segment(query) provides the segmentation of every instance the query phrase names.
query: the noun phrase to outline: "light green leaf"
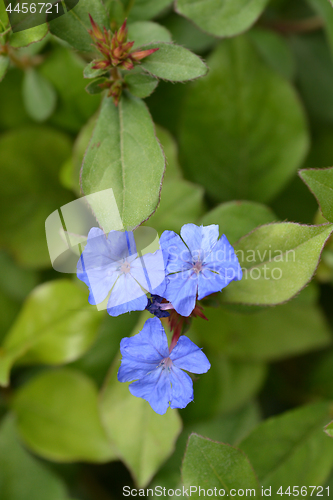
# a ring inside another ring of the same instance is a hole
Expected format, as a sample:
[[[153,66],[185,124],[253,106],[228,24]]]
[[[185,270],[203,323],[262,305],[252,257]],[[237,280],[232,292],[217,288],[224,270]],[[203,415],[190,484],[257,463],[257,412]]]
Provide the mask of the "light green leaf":
[[[100,104],[101,98],[97,95],[93,96],[86,94],[85,89],[87,82],[81,77],[86,63],[72,51],[59,46],[56,46],[52,52],[46,59],[44,63],[39,67],[39,71],[47,80],[51,82],[57,92],[58,98],[57,108],[50,119],[50,123],[55,126],[75,134],[79,132],[83,126],[96,111]]]
[[[133,3],[129,2],[131,6],[130,10],[126,12],[130,21],[139,20],[144,20],[153,18],[172,3],[172,0],[137,0]],[[127,0],[123,0],[124,4]]]
[[[277,220],[277,218],[270,208],[258,203],[243,201],[232,201],[220,205],[204,215],[199,222],[203,225],[218,224],[219,226],[220,234],[225,234],[229,242],[233,244],[242,237],[257,227]]]
[[[302,299],[305,290],[300,296],[289,303],[255,312],[234,312],[221,308],[217,309],[205,308],[205,314],[208,318],[209,322],[199,321],[193,322],[191,331],[200,337],[199,344],[208,346],[215,352],[220,352],[233,358],[249,361],[274,361],[301,354],[328,346],[332,343],[330,331],[322,312],[316,304],[307,302]]]
[[[128,383],[119,383],[117,379],[117,373],[119,366],[119,361],[117,360],[111,370],[101,396],[101,409],[103,421],[109,437],[114,444],[119,456],[129,469],[138,486],[145,487],[162,464],[173,451],[176,439],[181,431],[181,420],[176,410],[169,409],[165,415],[157,415],[145,400],[133,396],[128,389]]]
[[[320,206],[321,211],[324,217],[329,221],[333,222],[333,166],[332,168],[320,169],[309,169],[301,170],[299,174],[301,178],[309,188],[316,198]]]
[[[103,315],[88,304],[86,291],[69,280],[57,280],[42,285],[36,288],[27,299],[16,321],[4,341],[0,354],[0,385],[8,385],[9,371],[12,365],[18,360],[24,364],[28,363],[61,364],[72,361],[78,358],[90,347],[96,336]]]
[[[8,56],[0,55],[0,81],[4,78],[7,72],[7,70],[9,66],[10,60]]]
[[[140,49],[145,50],[147,49],[158,48],[159,50],[142,60],[141,65],[142,68],[154,76],[165,80],[179,82],[191,80],[204,76],[207,73],[208,69],[206,65],[198,56],[181,46],[169,43],[154,43],[141,47]]]
[[[231,489],[240,489],[247,490],[251,496],[255,496],[260,495],[259,485],[254,472],[246,455],[239,450],[229,445],[212,441],[196,434],[192,434],[189,439],[182,467],[182,477],[185,488],[192,487],[191,498],[198,499],[202,497],[199,494],[199,487],[208,490],[225,490],[225,496],[233,496],[230,492]]]
[[[103,1],[111,22],[111,24],[114,23],[119,26],[122,24],[125,19],[125,10],[124,5],[122,0],[103,0]]]
[[[329,1],[321,0],[307,0],[308,3],[313,9],[322,19],[325,25],[325,29],[327,38],[333,55],[333,16],[332,1],[330,6]]]
[[[11,46],[17,48],[24,47],[29,45],[40,41],[47,35],[48,31],[48,26],[45,22],[44,24],[20,31],[15,33],[11,33],[9,41]]]
[[[209,195],[217,201],[243,199],[266,202],[275,196],[296,171],[303,160],[307,151],[309,142],[304,112],[292,87],[265,65],[250,41],[243,36],[222,42],[208,61],[210,72],[206,78],[193,84],[189,89],[184,103],[180,125],[180,154],[181,162],[188,179],[201,184],[205,187]]]
[[[173,179],[164,181],[161,196],[161,202],[154,215],[147,221],[147,225],[157,230],[160,235],[165,230],[169,230],[179,232],[182,226],[187,223],[195,223],[203,212],[203,201],[204,191],[202,187],[181,179]]]
[[[260,16],[267,4],[269,0],[207,0],[203,1],[199,0],[177,0],[176,5],[176,9],[178,13],[187,17],[198,25],[202,30],[219,37],[231,37],[243,32],[252,26]]]
[[[58,180],[60,166],[71,153],[71,145],[67,136],[50,128],[44,127],[31,126],[27,128],[22,128],[2,135],[0,141],[0,169],[2,173],[0,192],[2,210],[0,212],[0,244],[10,251],[20,263],[26,266],[40,268],[50,267],[51,264],[45,237],[45,219],[55,210],[73,200],[72,194],[61,187]]]
[[[68,43],[78,50],[88,52],[93,52],[92,40],[87,30],[91,29],[91,25],[88,14],[90,14],[96,23],[102,27],[109,29],[110,25],[106,11],[104,6],[102,0],[86,0],[82,1],[79,1],[75,7],[65,14],[49,22],[49,26],[50,32]]]
[[[47,500],[68,500],[65,484],[54,473],[50,471],[46,465],[37,460],[25,450],[20,443],[16,433],[13,415],[9,415],[1,422],[0,435],[0,488],[2,500],[25,500],[30,497],[36,500],[45,500],[45,492],[47,492]]]
[[[57,96],[54,88],[50,82],[34,69],[30,68],[25,72],[25,76],[23,82],[23,98],[26,110],[31,117],[36,121],[41,122],[46,120],[53,112],[55,108]]]
[[[97,122],[91,141],[87,150],[82,168],[81,183],[83,193],[87,195],[112,188],[119,214],[115,213],[114,207],[101,205],[93,207],[95,214],[102,227],[118,227],[119,215],[125,228],[133,228],[141,223],[153,213],[159,201],[160,189],[164,171],[165,162],[162,151],[156,138],[152,121],[145,104],[140,100],[131,96],[123,95],[117,108],[110,98],[105,98]],[[115,218],[114,223],[110,217],[110,207]]]
[[[172,42],[171,33],[164,27],[157,23],[148,21],[139,21],[128,24],[128,40],[135,42],[132,49],[133,50],[140,46],[152,43],[161,42]]]
[[[98,406],[98,394],[95,386],[90,379],[79,372],[68,369],[44,372],[31,380],[16,393],[12,406],[17,419],[17,428],[26,445],[35,453],[47,459],[62,462],[74,461],[107,462],[115,457],[101,422]]]
[[[312,226],[300,225],[293,223],[276,223],[260,227],[240,240],[234,247],[243,271],[243,277],[241,281],[232,283],[223,291],[222,300],[226,302],[254,305],[273,305],[287,301],[297,294],[311,279],[317,267],[323,247],[326,241],[333,231],[333,225]]]
[[[151,76],[143,73],[133,72],[135,73],[130,72],[129,74],[125,75],[124,80],[128,89],[130,93],[137,97],[142,98],[149,97],[147,96],[151,95],[156,88],[158,84],[158,80]]]
[[[6,6],[4,2],[4,0],[0,0],[0,33],[4,31],[5,31],[9,21],[7,12],[6,11]]]
[[[261,484],[266,488],[272,487],[272,498],[277,499],[281,497],[275,493],[281,485],[283,490],[289,486],[300,485],[306,486],[323,484],[331,471],[333,460],[333,443],[323,432],[323,427],[331,417],[332,408],[330,404],[325,402],[302,407],[268,419],[260,425],[246,438],[238,446],[246,453],[250,460]]]
[[[99,86],[107,81],[107,79],[102,77],[91,81],[85,88],[88,93],[92,95],[98,94],[102,93],[104,89]]]
[[[84,69],[83,74],[84,78],[88,78],[88,79],[92,78],[96,78],[105,75],[107,72],[107,70],[99,69],[93,69],[93,67],[96,63],[94,59],[93,61],[92,61],[84,67]]]
[[[296,63],[290,46],[286,38],[271,30],[259,28],[255,28],[249,32],[249,36],[255,45],[258,51],[269,66],[283,77],[291,80],[294,78],[296,71]]]

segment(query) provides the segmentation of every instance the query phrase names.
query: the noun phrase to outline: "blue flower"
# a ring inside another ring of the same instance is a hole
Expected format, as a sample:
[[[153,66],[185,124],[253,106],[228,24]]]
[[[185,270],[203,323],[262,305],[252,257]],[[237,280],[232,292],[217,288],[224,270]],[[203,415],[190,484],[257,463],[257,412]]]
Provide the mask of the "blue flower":
[[[161,235],[160,243],[164,256],[167,279],[165,292],[160,294],[168,300],[179,314],[183,316],[189,316],[195,307],[196,299],[200,300],[209,295],[221,290],[234,280],[240,280],[242,276],[242,271],[233,248],[224,234],[219,240],[219,225],[199,226],[192,224],[185,224],[181,230],[181,238],[172,231],[166,231]]]
[[[168,341],[162,325],[158,318],[152,318],[147,320],[140,333],[130,338],[123,338],[120,345],[121,353],[123,357],[118,373],[118,381],[123,382],[136,381],[129,385],[129,390],[134,396],[144,398],[157,414],[165,414],[170,404],[170,408],[185,408],[193,399],[193,384],[191,378],[183,370],[198,374],[208,372],[210,364],[207,358],[200,348],[195,345],[189,338],[182,336],[169,354]]]
[[[110,295],[107,304],[107,311],[112,316],[117,316],[126,312],[145,309],[148,303],[147,291],[152,293],[157,287],[163,291],[165,273],[163,259],[161,250],[157,250],[154,254],[148,253],[140,257],[136,251],[135,239],[132,232],[111,231],[107,237],[100,228],[92,228],[89,233],[86,246],[77,265],[77,275],[89,288],[89,303],[95,305],[104,301]]]
[[[152,295],[151,298],[148,298],[148,304],[146,308],[151,314],[159,318],[165,317],[169,317],[171,315],[170,314],[167,310],[163,310],[161,307],[163,298],[158,295]]]

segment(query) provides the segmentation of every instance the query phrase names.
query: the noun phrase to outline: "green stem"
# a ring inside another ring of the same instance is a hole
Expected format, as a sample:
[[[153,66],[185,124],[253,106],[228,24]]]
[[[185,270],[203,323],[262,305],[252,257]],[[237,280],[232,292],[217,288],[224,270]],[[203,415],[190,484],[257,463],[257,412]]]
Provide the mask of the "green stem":
[[[295,20],[280,20],[269,22],[264,23],[263,25],[271,29],[275,30],[284,34],[301,33],[316,31],[324,27],[324,21],[321,17],[317,16],[313,16],[305,19]]]

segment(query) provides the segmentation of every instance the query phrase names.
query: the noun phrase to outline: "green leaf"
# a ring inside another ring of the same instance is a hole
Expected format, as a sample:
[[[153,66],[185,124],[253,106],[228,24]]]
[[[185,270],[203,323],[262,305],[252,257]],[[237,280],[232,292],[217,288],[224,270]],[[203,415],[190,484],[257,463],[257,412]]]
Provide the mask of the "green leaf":
[[[9,40],[11,46],[17,48],[24,47],[29,45],[40,41],[47,35],[48,31],[48,25],[45,23],[38,26],[23,30],[15,33],[11,33]]]
[[[89,94],[93,95],[101,93],[104,89],[99,86],[107,81],[107,79],[102,77],[91,81],[86,87],[85,89]]]
[[[260,425],[246,438],[238,446],[246,453],[250,460],[261,484],[266,488],[271,487],[273,493],[271,497],[275,499],[280,498],[276,493],[281,485],[283,490],[289,486],[300,485],[306,486],[323,484],[331,470],[333,462],[333,443],[323,432],[323,427],[331,417],[332,408],[329,403],[324,402],[302,407],[268,419]]]
[[[85,52],[93,52],[92,40],[87,31],[92,28],[89,18],[89,14],[91,15],[96,23],[102,27],[110,28],[110,25],[107,14],[102,1],[100,0],[85,0],[83,1],[79,1],[75,7],[65,14],[49,22],[49,26],[50,32],[68,43],[77,50]]]
[[[32,379],[17,392],[13,401],[13,408],[17,421],[17,428],[26,445],[35,453],[47,459],[62,462],[74,461],[107,462],[115,457],[101,422],[98,405],[98,394],[95,386],[90,379],[79,372],[68,369],[61,370],[45,372]]]
[[[23,103],[22,90],[23,77],[24,75],[22,71],[16,68],[10,68],[5,77],[0,83],[0,107],[1,111],[0,116],[0,127],[1,133],[17,127],[22,127],[27,124],[32,123],[32,121],[27,114]]]
[[[133,396],[128,389],[128,383],[119,383],[117,379],[117,373],[119,366],[119,359],[117,359],[111,370],[101,395],[101,409],[104,425],[110,439],[114,445],[119,456],[129,469],[138,487],[145,487],[169,455],[173,452],[175,443],[182,426],[177,410],[168,409],[165,415],[157,415],[145,400]]]
[[[216,38],[201,31],[200,29],[187,19],[175,13],[172,13],[162,20],[163,24],[171,33],[173,41],[177,44],[183,46],[196,53],[204,53],[217,43]]]
[[[258,203],[243,201],[235,201],[222,204],[205,214],[200,220],[200,224],[204,225],[217,224],[219,225],[220,234],[225,234],[231,244],[233,244],[242,237],[257,227],[277,220],[277,218],[270,208]]]
[[[54,88],[50,82],[34,69],[30,68],[25,72],[25,76],[23,82],[23,98],[26,110],[31,117],[36,121],[41,122],[46,120],[53,112],[55,108],[57,96]]]
[[[251,305],[273,305],[287,301],[297,294],[311,279],[317,267],[323,247],[326,241],[332,232],[333,226],[329,224],[318,226],[309,226],[292,223],[276,223],[261,227],[241,239],[234,247],[236,251],[240,264],[244,271],[242,280],[238,282],[232,282],[223,292],[222,298],[225,302],[240,303]]]
[[[136,0],[132,5],[128,17],[130,21],[139,20],[144,20],[153,18],[172,3],[172,0]]]
[[[178,159],[178,149],[176,141],[168,130],[158,125],[156,127],[156,133],[157,137],[161,144],[165,155],[166,161],[166,167],[164,177],[164,182],[171,180],[178,179],[182,178],[182,175]]]
[[[45,500],[45,493],[46,491],[48,500],[67,500],[68,498],[65,485],[60,478],[55,475],[46,465],[40,462],[27,452],[20,443],[15,429],[14,420],[12,415],[8,415],[2,422],[0,430],[0,482],[1,496],[2,500],[25,500],[29,497],[35,500]]]
[[[57,46],[46,59],[44,63],[39,67],[39,72],[53,85],[57,92],[58,98],[57,108],[50,119],[50,123],[55,126],[75,134],[79,132],[89,119],[96,111],[100,104],[101,99],[99,95],[94,96],[88,95],[85,90],[87,82],[81,77],[86,63],[83,60],[70,50]]]
[[[302,299],[305,290],[300,296],[289,303],[270,308],[266,308],[258,312],[235,312],[224,309],[205,308],[205,314],[209,320],[208,322],[201,321],[193,322],[191,331],[200,337],[199,344],[208,346],[215,352],[220,352],[232,358],[249,361],[275,361],[325,347],[331,344],[331,334],[321,309],[314,303],[308,303]]]
[[[84,67],[84,69],[83,74],[84,78],[88,78],[88,79],[92,78],[96,78],[105,75],[107,72],[107,70],[99,69],[93,69],[93,67],[96,63],[95,64],[95,60],[92,61]]]
[[[243,32],[252,26],[260,16],[267,4],[269,0],[206,0],[203,2],[199,0],[177,0],[176,5],[176,9],[178,13],[187,17],[198,25],[203,30],[213,35],[220,37],[231,37]]]
[[[172,42],[171,33],[164,27],[157,23],[148,21],[139,21],[128,24],[128,40],[135,42],[132,49],[133,50],[140,46],[152,43],[161,42]]]
[[[29,292],[30,293],[35,286],[37,286],[39,276],[38,276],[37,272],[20,267],[16,265],[6,252],[0,250],[0,288],[10,297],[18,301],[24,300]]]
[[[328,221],[333,222],[333,166],[332,168],[322,169],[309,169],[301,170],[299,174],[301,178],[309,188],[316,198],[320,206],[321,211],[323,215]]]
[[[58,180],[60,166],[70,154],[71,144],[66,135],[46,127],[31,126],[27,128],[22,128],[2,135],[0,141],[0,169],[2,173],[2,181],[0,187],[0,195],[2,202],[2,209],[0,213],[0,244],[10,251],[20,263],[26,266],[40,268],[50,267],[51,264],[45,237],[45,220],[52,212],[73,199],[72,194],[61,187]]]
[[[258,51],[269,66],[283,77],[291,81],[295,77],[296,69],[296,64],[294,56],[288,41],[283,36],[278,34],[271,30],[259,28],[255,28],[249,32],[249,36],[255,45]]]
[[[333,54],[333,16],[332,1],[330,6],[329,1],[321,0],[307,0],[308,3],[313,9],[322,19],[325,25],[325,29],[327,38],[332,52]]]
[[[208,61],[210,72],[206,78],[193,84],[189,89],[184,103],[180,125],[180,154],[181,162],[188,179],[201,184],[206,188],[208,194],[216,201],[243,199],[266,202],[275,196],[292,176],[304,159],[309,143],[304,112],[292,87],[265,65],[250,41],[243,35],[232,40],[226,40],[217,48]]]
[[[4,31],[5,31],[9,21],[7,12],[6,11],[6,6],[3,0],[0,0],[0,33]]]
[[[9,381],[9,370],[14,363],[19,360],[22,364],[41,363],[57,365],[72,361],[81,356],[90,347],[96,336],[103,315],[88,304],[86,291],[69,280],[57,280],[39,286],[30,294],[13,326],[4,341],[0,355],[0,385],[7,385]]]
[[[8,56],[0,55],[0,81],[4,78],[7,72],[7,70],[9,66],[10,60]]]
[[[191,498],[198,499],[202,497],[199,494],[199,486],[207,491],[217,489],[216,491],[225,490],[226,496],[233,496],[230,492],[231,489],[240,489],[247,490],[250,497],[250,491],[252,496],[260,495],[259,485],[254,472],[248,459],[241,451],[229,445],[212,441],[196,434],[192,434],[189,439],[182,467],[182,477],[185,488],[192,488],[191,493]]]
[[[196,222],[203,212],[203,201],[204,191],[202,187],[181,179],[164,180],[161,196],[161,202],[154,215],[147,221],[147,225],[157,230],[160,234],[165,230],[169,230],[179,232],[182,226],[187,223]]]
[[[125,75],[124,80],[130,93],[137,97],[142,98],[149,97],[147,96],[151,95],[156,88],[158,84],[158,80],[152,76],[142,73],[135,72],[135,73],[130,72],[129,74]]]
[[[182,419],[190,424],[194,421],[201,421],[213,417],[226,414],[230,412],[237,411],[257,395],[261,389],[266,379],[267,372],[267,368],[265,364],[261,362],[254,362],[251,360],[243,360],[231,359],[227,357],[214,346],[210,351],[208,347],[204,351],[212,365],[208,373],[197,378],[194,383],[194,403],[187,406],[182,412]],[[190,336],[197,345],[204,346],[206,342],[199,335],[194,337],[197,332],[193,329]],[[200,320],[201,324],[205,321]]]
[[[119,215],[125,228],[133,228],[141,223],[150,216],[158,204],[165,163],[162,151],[155,136],[154,127],[148,111],[144,103],[140,100],[131,96],[123,95],[117,108],[109,97],[104,99],[92,138],[85,156],[82,168],[81,183],[83,193],[87,195],[112,188],[117,208],[111,207],[114,219],[110,218],[110,206],[97,205],[93,207],[94,212],[102,227],[110,227],[117,229],[119,225]],[[119,214],[115,213],[118,206]]]
[[[141,67],[149,73],[158,78],[170,81],[181,82],[195,79],[206,75],[208,69],[206,65],[198,56],[181,46],[169,43],[154,43],[141,47],[140,50],[158,48],[159,50],[142,60]]]

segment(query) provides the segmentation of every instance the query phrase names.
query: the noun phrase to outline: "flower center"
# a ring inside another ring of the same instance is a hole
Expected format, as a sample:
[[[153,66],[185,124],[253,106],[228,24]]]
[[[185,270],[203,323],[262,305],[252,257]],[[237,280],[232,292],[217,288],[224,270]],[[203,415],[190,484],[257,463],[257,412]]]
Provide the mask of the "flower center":
[[[168,358],[164,358],[161,362],[160,365],[161,365],[163,369],[168,369],[170,372],[173,362],[172,364],[172,359],[171,361],[170,357],[166,357]]]
[[[199,274],[201,272],[202,268],[202,262],[198,261],[194,264],[193,269],[196,274]]]
[[[127,274],[130,272],[131,268],[130,263],[127,261],[126,261],[121,265],[120,270],[122,273]]]

